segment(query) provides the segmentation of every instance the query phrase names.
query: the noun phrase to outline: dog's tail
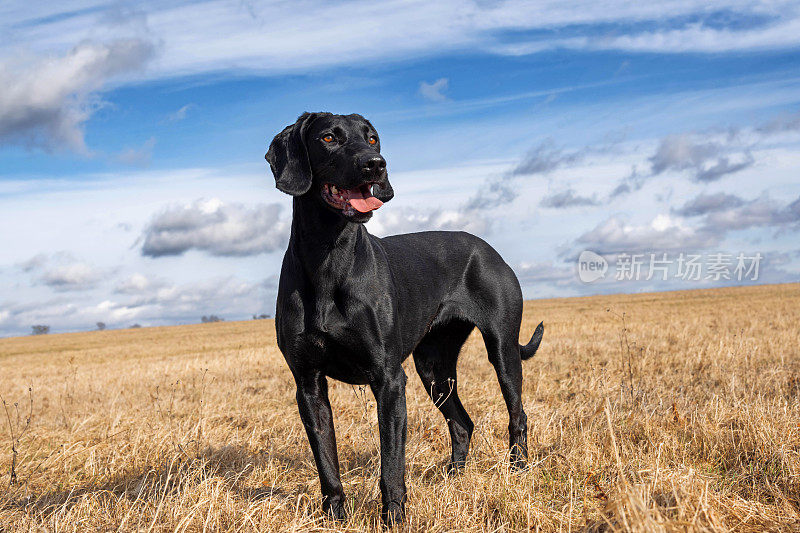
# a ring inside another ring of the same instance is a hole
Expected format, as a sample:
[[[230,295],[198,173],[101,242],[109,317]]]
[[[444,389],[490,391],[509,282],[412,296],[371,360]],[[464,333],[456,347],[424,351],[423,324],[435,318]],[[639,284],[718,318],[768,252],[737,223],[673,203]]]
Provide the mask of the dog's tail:
[[[542,340],[544,329],[543,322],[541,322],[536,328],[529,342],[525,345],[520,345],[520,355],[522,360],[527,360],[533,357],[537,351]]]

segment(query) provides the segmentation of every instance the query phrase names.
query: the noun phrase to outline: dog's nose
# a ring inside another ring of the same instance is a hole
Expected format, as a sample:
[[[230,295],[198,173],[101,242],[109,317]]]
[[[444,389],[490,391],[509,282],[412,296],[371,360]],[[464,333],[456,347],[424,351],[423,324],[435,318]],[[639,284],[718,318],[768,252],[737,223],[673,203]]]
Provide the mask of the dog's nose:
[[[364,174],[377,174],[385,170],[386,166],[386,162],[384,158],[379,155],[370,157],[362,162],[362,170]]]

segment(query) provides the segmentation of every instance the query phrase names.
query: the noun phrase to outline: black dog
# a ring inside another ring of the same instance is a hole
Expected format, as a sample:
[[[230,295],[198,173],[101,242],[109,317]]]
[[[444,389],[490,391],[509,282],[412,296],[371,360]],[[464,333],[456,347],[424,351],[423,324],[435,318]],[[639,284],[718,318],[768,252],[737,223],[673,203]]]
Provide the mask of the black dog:
[[[344,503],[331,410],[327,392],[327,376],[352,384],[369,384],[377,402],[381,452],[382,519],[388,523],[402,520],[405,507],[406,377],[401,364],[413,351],[415,366],[424,386],[448,422],[452,445],[451,469],[464,466],[474,426],[459,399],[455,385],[458,352],[475,326],[482,332],[490,361],[495,367],[510,418],[509,431],[512,464],[523,467],[527,457],[527,418],[521,401],[522,361],[535,355],[544,331],[540,323],[526,347],[518,344],[523,299],[517,277],[497,252],[483,240],[464,232],[425,232],[378,238],[369,234],[363,225],[377,208],[393,197],[377,132],[363,116],[306,112],[274,138],[266,155],[279,190],[294,196],[291,235],[281,270],[275,322],[278,344],[296,380],[298,405],[320,476],[324,509],[337,518],[345,518]]]

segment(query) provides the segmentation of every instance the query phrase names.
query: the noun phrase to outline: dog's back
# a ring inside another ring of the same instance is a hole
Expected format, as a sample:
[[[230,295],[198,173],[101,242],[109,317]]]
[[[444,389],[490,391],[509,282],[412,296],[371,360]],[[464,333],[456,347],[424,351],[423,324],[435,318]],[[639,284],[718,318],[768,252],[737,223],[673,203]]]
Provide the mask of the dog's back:
[[[438,323],[454,318],[463,319],[476,325],[483,330],[488,321],[480,314],[479,309],[508,309],[508,320],[519,328],[522,297],[518,281],[512,270],[489,244],[474,235],[459,231],[428,231],[390,236],[377,240],[385,252],[392,273],[394,289],[399,294],[398,302],[413,302],[412,308],[398,310],[402,321],[404,353],[409,353],[425,333]],[[486,272],[492,272],[492,276],[486,276]]]

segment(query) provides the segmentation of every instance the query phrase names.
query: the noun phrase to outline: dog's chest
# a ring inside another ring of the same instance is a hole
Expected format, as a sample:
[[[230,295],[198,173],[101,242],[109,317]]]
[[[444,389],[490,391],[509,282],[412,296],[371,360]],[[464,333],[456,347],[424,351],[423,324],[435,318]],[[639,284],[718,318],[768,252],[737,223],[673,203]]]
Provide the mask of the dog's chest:
[[[313,344],[315,348],[326,350],[342,347],[355,351],[370,350],[376,339],[380,337],[382,328],[374,312],[366,306],[360,304],[351,296],[344,296],[336,294],[316,302],[308,325],[305,332],[309,343]]]
[[[374,365],[374,343],[363,337],[356,331],[341,329],[337,330],[309,328],[300,335],[306,362],[323,371],[326,375],[344,382],[354,384],[368,384]]]
[[[314,358],[324,366],[329,360],[339,364],[349,361],[354,366],[360,367],[376,353],[386,348],[381,340],[386,338],[393,322],[387,312],[382,315],[376,309],[374,302],[367,301],[365,295],[350,291],[342,287],[322,293],[317,291],[314,299],[306,302],[313,304],[306,307],[305,329],[300,334],[308,351],[314,352]],[[381,305],[377,305],[379,311],[385,308]]]

